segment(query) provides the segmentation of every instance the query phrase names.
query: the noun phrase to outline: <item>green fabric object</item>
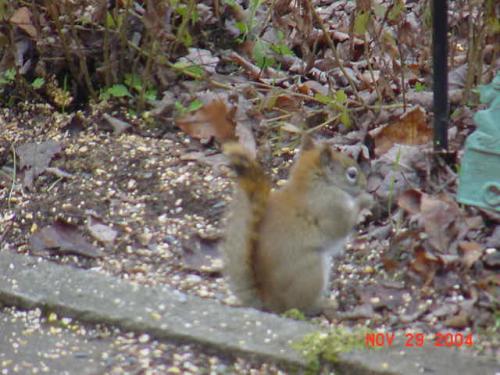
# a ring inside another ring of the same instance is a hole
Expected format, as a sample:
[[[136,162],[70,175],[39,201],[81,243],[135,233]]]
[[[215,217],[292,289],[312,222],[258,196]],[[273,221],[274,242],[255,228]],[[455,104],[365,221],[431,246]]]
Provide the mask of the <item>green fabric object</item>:
[[[465,152],[461,162],[458,191],[458,201],[465,204],[473,205],[500,212],[500,71],[490,84],[480,86],[480,101],[488,105],[487,109],[478,111],[473,117],[477,128],[467,139],[465,145]]]

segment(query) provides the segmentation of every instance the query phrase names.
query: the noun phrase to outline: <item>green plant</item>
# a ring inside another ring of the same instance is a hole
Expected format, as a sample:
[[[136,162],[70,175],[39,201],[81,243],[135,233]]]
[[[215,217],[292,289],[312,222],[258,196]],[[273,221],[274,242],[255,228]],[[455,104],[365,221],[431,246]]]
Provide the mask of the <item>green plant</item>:
[[[32,85],[31,83],[32,87],[36,90],[39,89],[45,85],[45,79],[41,77],[37,77],[34,81],[33,79]]]
[[[197,79],[201,79],[205,76],[205,72],[202,67],[196,64],[192,64],[184,62],[177,62],[171,66],[174,70],[181,74],[183,74],[192,78]]]
[[[0,0],[0,20],[2,20],[6,19],[8,1],[6,0]]]
[[[235,27],[241,32],[241,36],[239,37],[238,41],[242,42],[246,40],[252,40],[256,38],[256,34],[255,30],[257,25],[255,17],[258,9],[262,4],[264,0],[250,0],[248,15],[245,20],[236,22]],[[224,0],[225,3],[233,8],[239,13],[243,12],[240,5],[234,0]]]
[[[186,4],[181,1],[177,0],[171,0],[170,3],[174,10],[181,18],[180,24],[177,28],[176,36],[177,40],[181,42],[185,47],[190,47],[193,43],[193,39],[190,33],[189,28],[189,24],[194,25],[198,21],[199,17],[196,6],[196,1],[192,0],[188,0]]]
[[[421,83],[421,82],[418,81],[416,82],[414,87],[416,92],[422,92],[427,90],[427,86],[426,85]]]
[[[295,56],[294,52],[289,48],[285,42],[285,37],[282,31],[277,32],[278,41],[275,43],[271,43],[266,41],[261,38],[257,38],[255,42],[254,47],[252,51],[252,56],[257,65],[262,69],[276,65],[276,55],[283,56]]]
[[[203,107],[203,103],[200,100],[196,99],[191,102],[190,102],[188,106],[184,106],[183,104],[178,101],[176,101],[174,105],[178,115],[183,115],[187,113],[195,111]]]
[[[346,329],[336,328],[327,333],[325,332],[315,332],[305,336],[302,340],[292,344],[292,348],[298,351],[304,356],[308,363],[307,373],[314,374],[319,372],[322,360],[334,363],[338,361],[338,356],[340,353],[347,352],[357,349],[361,349],[365,348],[365,337],[370,331],[367,329],[361,329],[354,331],[347,331]]]
[[[262,40],[262,39],[258,38],[255,42],[252,51],[252,57],[259,68],[262,69],[273,66],[276,62],[274,56],[272,55],[272,51],[269,43]]]
[[[13,68],[9,68],[11,69],[8,69],[0,75],[0,86],[3,86],[8,85],[12,83],[14,83],[16,75],[16,70]]]
[[[284,33],[280,30],[277,31],[278,42],[276,43],[271,43],[270,47],[272,51],[282,56],[295,56],[295,53],[289,48],[285,42],[285,37]]]
[[[351,127],[351,121],[347,104],[347,96],[344,91],[341,89],[336,91],[330,95],[323,95],[319,93],[314,94],[315,99],[321,103],[327,105],[334,110],[339,112],[339,120],[347,127]]]
[[[287,318],[300,321],[304,321],[307,320],[305,315],[304,314],[304,313],[297,309],[292,309],[288,310],[284,313],[282,315]]]
[[[277,31],[277,42],[269,42],[261,38],[257,31],[258,29],[258,25],[256,19],[256,13],[263,3],[263,0],[251,0],[249,6],[246,19],[235,23],[235,27],[240,31],[240,35],[237,39],[237,42],[242,43],[246,41],[252,41],[254,44],[252,50],[252,57],[258,67],[262,69],[276,65],[276,55],[285,56],[292,56],[294,55],[293,51],[289,48],[285,42],[285,38],[284,33],[280,30]],[[223,0],[226,4],[242,12],[241,7],[233,0]]]
[[[130,89],[138,94],[144,93],[144,98],[148,101],[155,100],[157,96],[157,90],[149,87],[149,85],[143,83],[141,79],[138,75],[129,73],[125,74],[125,78],[124,82]]]
[[[102,100],[108,100],[111,98],[113,98],[132,97],[128,89],[125,85],[121,84],[115,84],[110,87],[103,89],[100,94],[99,98]]]
[[[147,88],[146,89],[139,76],[134,74],[125,74],[124,84],[115,84],[102,90],[99,97],[102,100],[108,100],[112,98],[123,98],[125,97],[134,98],[144,92],[144,96],[147,101],[156,100],[157,92],[154,88]],[[135,95],[131,94],[134,93]]]

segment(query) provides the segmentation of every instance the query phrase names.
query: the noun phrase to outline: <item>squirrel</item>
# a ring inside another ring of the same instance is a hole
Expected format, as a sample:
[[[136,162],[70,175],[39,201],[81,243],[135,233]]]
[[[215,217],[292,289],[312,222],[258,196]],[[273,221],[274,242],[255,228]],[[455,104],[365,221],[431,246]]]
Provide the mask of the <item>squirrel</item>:
[[[334,151],[326,143],[316,144],[309,135],[304,135],[298,160],[292,166],[289,179],[281,189],[272,192],[272,183],[258,162],[238,143],[227,143],[222,147],[236,175],[235,191],[231,205],[226,235],[222,245],[225,261],[225,270],[231,289],[244,305],[279,313],[295,308],[309,315],[324,314],[328,316],[335,315],[336,304],[325,297],[328,287],[332,258],[343,254],[345,242],[357,222],[360,210],[371,207],[373,199],[366,191],[366,178],[356,161],[344,154]]]

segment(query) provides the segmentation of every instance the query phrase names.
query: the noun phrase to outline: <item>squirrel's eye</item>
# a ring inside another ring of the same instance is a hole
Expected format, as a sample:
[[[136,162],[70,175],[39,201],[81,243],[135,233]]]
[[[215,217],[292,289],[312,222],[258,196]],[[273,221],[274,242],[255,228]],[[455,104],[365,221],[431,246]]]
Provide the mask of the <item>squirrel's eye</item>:
[[[358,171],[356,167],[352,166],[346,170],[346,176],[349,182],[353,183],[356,182],[358,175]]]

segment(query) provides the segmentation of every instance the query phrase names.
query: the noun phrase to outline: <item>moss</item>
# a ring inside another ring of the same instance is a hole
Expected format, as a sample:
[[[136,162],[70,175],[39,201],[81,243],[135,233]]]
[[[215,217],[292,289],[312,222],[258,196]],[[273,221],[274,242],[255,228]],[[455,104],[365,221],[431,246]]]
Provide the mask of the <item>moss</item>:
[[[334,363],[338,362],[338,356],[340,353],[352,351],[352,350],[365,348],[365,340],[366,334],[370,332],[368,329],[361,329],[354,331],[341,328],[337,328],[327,332],[315,332],[305,336],[301,341],[292,344],[292,348],[300,352],[306,359],[308,363],[307,373],[318,373],[322,361]]]
[[[306,321],[307,319],[303,312],[297,309],[292,309],[288,310],[282,314],[283,317],[295,320],[302,321]]]

